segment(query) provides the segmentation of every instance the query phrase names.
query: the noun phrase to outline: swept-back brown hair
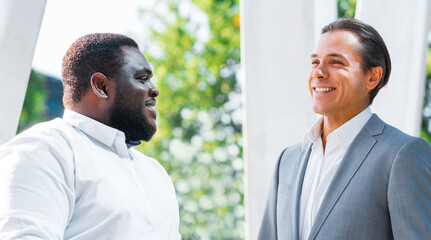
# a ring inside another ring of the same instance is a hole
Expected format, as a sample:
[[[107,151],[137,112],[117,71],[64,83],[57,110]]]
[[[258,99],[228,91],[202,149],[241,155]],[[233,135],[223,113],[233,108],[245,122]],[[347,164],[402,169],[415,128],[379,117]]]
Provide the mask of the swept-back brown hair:
[[[348,31],[354,34],[358,39],[361,45],[360,49],[358,49],[358,53],[362,60],[361,67],[364,72],[370,71],[374,67],[382,66],[383,72],[382,77],[378,85],[370,91],[369,96],[370,94],[369,104],[372,104],[373,100],[381,88],[383,88],[388,82],[391,71],[391,63],[390,56],[384,41],[377,31],[369,25],[362,22],[362,21],[355,19],[345,19],[341,18],[329,24],[322,29],[322,34],[333,31],[341,30],[342,31]]]

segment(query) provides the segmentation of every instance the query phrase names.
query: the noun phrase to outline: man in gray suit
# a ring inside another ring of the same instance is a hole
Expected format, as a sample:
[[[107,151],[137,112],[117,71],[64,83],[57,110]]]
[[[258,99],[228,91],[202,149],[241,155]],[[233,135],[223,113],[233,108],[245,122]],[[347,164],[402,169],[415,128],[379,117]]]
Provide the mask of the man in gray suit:
[[[322,35],[315,52],[311,57],[311,69],[309,77],[309,85],[314,111],[322,116],[306,135],[303,143],[286,148],[282,153],[277,163],[258,239],[264,240],[279,239],[326,239],[330,240],[345,239],[400,239],[404,240],[423,239],[431,239],[431,147],[426,141],[406,134],[382,121],[377,115],[371,113],[369,106],[378,92],[388,81],[391,68],[390,57],[384,42],[375,29],[359,20],[349,19],[340,19],[323,28]]]

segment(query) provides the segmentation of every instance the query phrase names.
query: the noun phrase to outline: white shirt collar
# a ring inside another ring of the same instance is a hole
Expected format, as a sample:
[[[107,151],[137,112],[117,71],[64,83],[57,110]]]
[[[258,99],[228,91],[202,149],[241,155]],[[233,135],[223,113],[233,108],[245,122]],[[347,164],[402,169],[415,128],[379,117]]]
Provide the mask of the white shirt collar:
[[[110,148],[113,148],[117,154],[124,155],[127,151],[128,145],[126,145],[125,136],[123,132],[116,129],[108,126],[100,122],[71,110],[65,109],[63,117],[63,120],[70,124],[72,126],[77,128],[87,135],[95,139]]]
[[[371,118],[372,114],[370,107],[367,107],[361,112],[328,135],[328,139],[332,135],[336,136],[344,149],[347,150],[350,145],[370,118]],[[309,142],[315,143],[318,138],[321,137],[322,132],[323,116],[317,120],[306,134],[305,133],[304,140],[302,145],[303,149]]]
[[[322,131],[323,117],[320,117],[312,126],[307,132],[304,137],[302,148],[306,147],[304,146],[311,142],[314,143],[318,140],[319,137],[321,137]]]

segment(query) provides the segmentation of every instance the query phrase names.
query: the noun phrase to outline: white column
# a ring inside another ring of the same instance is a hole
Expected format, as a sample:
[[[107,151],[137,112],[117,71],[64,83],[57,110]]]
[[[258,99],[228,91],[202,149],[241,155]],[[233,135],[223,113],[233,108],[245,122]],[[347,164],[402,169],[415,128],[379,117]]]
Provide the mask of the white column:
[[[317,45],[318,41],[320,40],[322,28],[335,20],[336,20],[338,14],[337,9],[337,0],[313,0],[313,4],[314,34],[314,46]]]
[[[37,40],[46,3],[46,0],[2,0],[0,3],[0,101],[0,117],[1,121],[0,128],[0,145],[14,136],[16,132],[29,77],[33,55]]]
[[[421,116],[425,86],[427,43],[427,34],[429,29],[431,9],[431,2],[428,0],[413,0],[409,1],[401,0],[358,0],[355,17],[371,25],[379,32],[386,43],[392,60],[392,72],[387,86],[381,90],[375,99],[372,108],[383,120],[409,134],[419,136],[421,125]]]
[[[336,0],[325,0],[328,4],[320,4],[319,17],[315,17],[313,7],[314,0],[270,0],[266,1],[258,0],[245,0],[240,3],[241,9],[241,33],[242,69],[244,108],[244,136],[245,144],[244,148],[245,170],[246,239],[256,239],[265,205],[269,186],[276,160],[283,149],[288,146],[300,142],[308,128],[315,121],[316,117],[312,111],[308,88],[308,74],[310,66],[310,56],[314,48],[316,30],[315,25],[322,26],[336,19]]]

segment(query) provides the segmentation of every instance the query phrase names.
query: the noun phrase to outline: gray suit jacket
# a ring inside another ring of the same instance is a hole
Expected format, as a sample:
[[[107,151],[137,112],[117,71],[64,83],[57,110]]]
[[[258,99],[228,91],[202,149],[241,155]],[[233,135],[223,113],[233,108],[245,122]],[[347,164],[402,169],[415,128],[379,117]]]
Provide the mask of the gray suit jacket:
[[[374,114],[367,123],[352,143],[345,155],[327,191],[312,227],[309,239],[329,240],[346,239],[352,240],[359,239],[374,239],[378,240],[391,239],[413,240],[418,239],[431,239],[431,146],[423,139],[410,136],[385,123]],[[267,203],[258,239],[262,240],[283,239],[294,240],[299,239],[299,219],[300,199],[303,180],[311,149],[311,143],[303,148],[300,144],[285,149],[278,160]]]

